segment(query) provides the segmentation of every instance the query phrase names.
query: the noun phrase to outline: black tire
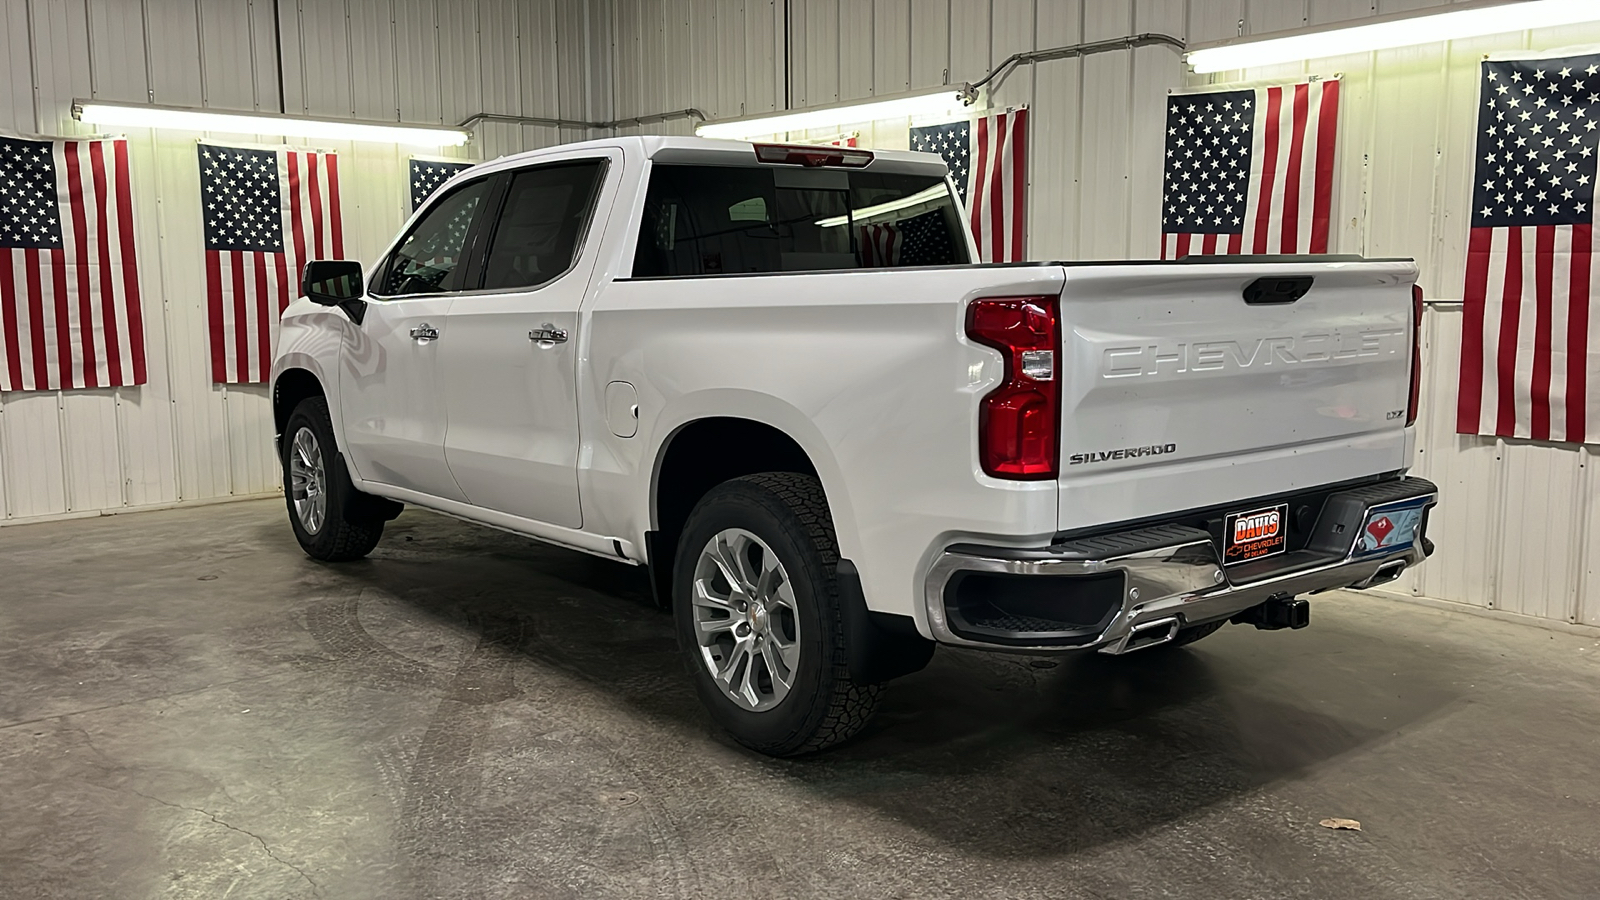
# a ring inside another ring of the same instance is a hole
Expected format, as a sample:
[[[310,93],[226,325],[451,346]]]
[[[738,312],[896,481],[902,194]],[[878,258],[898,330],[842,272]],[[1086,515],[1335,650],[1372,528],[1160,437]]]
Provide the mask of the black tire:
[[[375,547],[382,535],[385,521],[398,513],[399,505],[358,491],[353,485],[336,444],[326,399],[318,395],[301,401],[289,417],[280,442],[280,462],[282,466],[283,486],[290,522],[296,538],[303,550],[314,559],[330,562],[350,561],[365,557]],[[297,436],[303,428],[314,437],[323,472],[322,488],[325,493],[325,515],[313,531],[297,510],[291,467]]]
[[[883,686],[858,684],[851,679],[847,665],[846,642],[835,576],[838,554],[832,521],[821,484],[814,477],[793,473],[761,473],[726,481],[704,496],[689,516],[679,543],[673,572],[672,595],[679,644],[696,690],[714,720],[742,745],[768,755],[786,757],[816,752],[844,742],[864,728],[877,707]],[[740,707],[718,686],[702,657],[691,601],[696,563],[712,538],[727,529],[744,529],[768,544],[788,575],[795,599],[799,636],[799,660],[789,692],[770,709],[754,711]]]

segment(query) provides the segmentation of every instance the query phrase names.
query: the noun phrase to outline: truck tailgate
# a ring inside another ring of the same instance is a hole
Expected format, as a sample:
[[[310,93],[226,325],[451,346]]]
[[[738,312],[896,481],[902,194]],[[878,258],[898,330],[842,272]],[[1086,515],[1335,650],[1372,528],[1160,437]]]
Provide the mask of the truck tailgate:
[[[1306,262],[1266,259],[1259,262],[1178,263],[1166,265],[1067,266],[1060,306],[1063,341],[1059,527],[1070,530],[1206,507],[1399,470],[1410,464],[1405,418],[1410,386],[1412,262]],[[1293,302],[1246,303],[1245,288],[1260,278],[1279,279],[1313,278],[1309,291]]]

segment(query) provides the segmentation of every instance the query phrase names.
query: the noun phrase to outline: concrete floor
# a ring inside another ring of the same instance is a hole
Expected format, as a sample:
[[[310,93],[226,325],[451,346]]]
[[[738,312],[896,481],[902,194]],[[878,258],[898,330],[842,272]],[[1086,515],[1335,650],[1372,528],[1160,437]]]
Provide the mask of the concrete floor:
[[[779,762],[745,753],[712,729],[688,688],[665,616],[649,605],[641,572],[411,510],[397,520],[369,562],[316,565],[296,549],[280,503],[265,501],[0,529],[0,897],[186,898],[643,897],[1594,897],[1600,890],[1600,648],[1593,639],[1351,594],[1317,600],[1311,629],[1270,634],[1233,626],[1187,651],[1046,661],[941,650],[929,670],[893,685],[877,722],[858,741],[822,757]],[[1330,815],[1362,820],[1361,833],[1318,827]]]

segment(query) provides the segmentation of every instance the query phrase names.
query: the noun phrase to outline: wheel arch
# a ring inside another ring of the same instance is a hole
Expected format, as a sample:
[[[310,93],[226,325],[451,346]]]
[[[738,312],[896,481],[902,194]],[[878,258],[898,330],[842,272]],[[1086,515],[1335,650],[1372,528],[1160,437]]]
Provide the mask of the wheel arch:
[[[649,530],[646,534],[646,549],[659,602],[670,596],[671,561],[675,553],[677,538],[694,505],[716,485],[733,478],[768,471],[793,472],[818,478],[823,487],[842,552],[853,544],[842,480],[820,434],[809,434],[805,428],[785,427],[768,419],[742,415],[708,414],[684,418],[667,432],[654,454],[649,482]]]
[[[274,425],[274,433],[280,442],[286,425],[295,408],[306,399],[317,396],[328,397],[328,393],[318,376],[307,368],[295,366],[283,369],[274,379],[271,393]]]

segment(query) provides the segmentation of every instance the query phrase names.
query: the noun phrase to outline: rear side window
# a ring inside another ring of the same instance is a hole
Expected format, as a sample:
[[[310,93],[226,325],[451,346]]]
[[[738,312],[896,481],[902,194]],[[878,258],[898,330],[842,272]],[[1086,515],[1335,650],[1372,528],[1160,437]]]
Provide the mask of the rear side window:
[[[519,170],[512,176],[484,264],[483,289],[503,290],[534,288],[550,282],[573,266],[592,208],[605,163],[599,159],[548,165]]]
[[[816,168],[655,165],[652,169],[634,263],[634,277],[688,276],[962,264],[969,262],[961,221],[943,177]]]
[[[474,219],[487,196],[489,179],[482,179],[460,186],[430,206],[381,268],[374,290],[376,294],[389,296],[457,291],[463,289],[465,245]]]

